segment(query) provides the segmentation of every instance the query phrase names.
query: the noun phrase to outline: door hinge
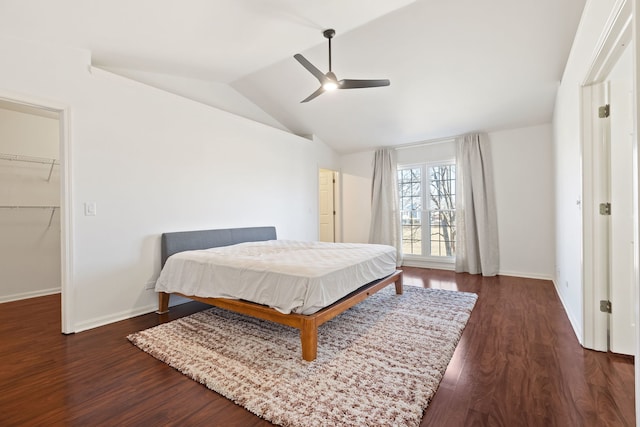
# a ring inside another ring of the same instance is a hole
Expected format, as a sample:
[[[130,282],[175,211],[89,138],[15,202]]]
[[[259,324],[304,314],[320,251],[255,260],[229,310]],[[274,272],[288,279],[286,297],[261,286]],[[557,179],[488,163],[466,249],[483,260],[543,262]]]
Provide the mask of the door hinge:
[[[611,215],[611,203],[607,203],[600,203],[599,206],[599,211],[600,215]]]
[[[598,114],[599,118],[608,118],[610,115],[610,106],[611,105],[607,104],[603,106],[600,106],[598,109]]]
[[[600,303],[600,311],[606,313],[612,313],[612,306],[610,301],[606,300],[601,300]]]

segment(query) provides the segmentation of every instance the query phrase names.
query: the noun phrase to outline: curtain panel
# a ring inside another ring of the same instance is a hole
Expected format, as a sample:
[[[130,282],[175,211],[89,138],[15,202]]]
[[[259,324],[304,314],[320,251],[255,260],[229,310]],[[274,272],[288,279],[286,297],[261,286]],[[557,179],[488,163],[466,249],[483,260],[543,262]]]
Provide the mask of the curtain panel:
[[[487,134],[469,134],[456,139],[456,224],[457,234],[455,271],[494,277],[499,271],[499,258],[497,217],[490,146]]]
[[[397,267],[402,264],[401,228],[398,197],[397,168],[394,151],[389,149],[380,149],[375,152],[372,183],[372,193],[371,220],[369,238],[369,243],[390,245],[396,248],[397,254]]]

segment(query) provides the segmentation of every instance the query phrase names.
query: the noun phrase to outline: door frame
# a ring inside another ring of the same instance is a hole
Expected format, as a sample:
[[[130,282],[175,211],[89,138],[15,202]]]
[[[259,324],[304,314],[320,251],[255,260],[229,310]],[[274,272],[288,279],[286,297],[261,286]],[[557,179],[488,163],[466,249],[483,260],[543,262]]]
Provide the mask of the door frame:
[[[58,114],[59,128],[60,191],[60,239],[61,261],[61,333],[70,334],[75,332],[74,323],[74,303],[72,285],[73,263],[72,202],[71,143],[70,139],[71,117],[69,106],[46,100],[38,99],[21,94],[10,93],[5,91],[0,91],[0,100],[6,102],[56,113]]]
[[[582,345],[587,348],[603,351],[607,351],[607,336],[608,316],[599,311],[599,300],[609,292],[605,285],[596,279],[603,269],[603,264],[609,260],[603,258],[598,248],[599,230],[598,231],[599,214],[597,208],[598,203],[605,201],[599,199],[601,191],[596,178],[603,172],[597,162],[597,153],[601,129],[599,124],[594,119],[594,106],[607,95],[599,93],[596,85],[603,84],[626,47],[632,41],[633,25],[633,9],[632,0],[619,0],[616,5],[608,21],[589,69],[580,87],[582,107],[581,115],[582,137],[581,144],[583,241],[582,248],[583,322]],[[634,160],[633,170],[634,202],[634,256],[637,264],[638,252],[638,222],[637,199],[638,165]],[[637,296],[639,275],[637,265],[634,267],[634,284]],[[637,154],[637,138],[634,138],[633,151]],[[634,119],[634,135],[636,132],[637,124]],[[636,309],[636,325],[638,325],[638,314]]]
[[[593,243],[590,239],[588,226],[593,224],[593,210],[586,209],[585,196],[590,197],[593,193],[593,186],[591,165],[584,156],[593,147],[594,137],[589,123],[591,119],[585,116],[585,98],[589,96],[587,86],[604,81],[613,68],[625,47],[625,40],[635,40],[633,47],[633,85],[634,91],[633,108],[633,164],[632,168],[633,206],[633,277],[635,293],[635,322],[636,326],[635,373],[635,404],[636,420],[640,420],[640,364],[638,360],[640,353],[640,252],[639,246],[640,236],[640,211],[639,207],[640,193],[640,183],[638,171],[639,158],[638,145],[638,124],[640,120],[640,99],[638,93],[640,82],[640,24],[638,14],[640,10],[640,0],[617,0],[598,43],[589,70],[580,86],[581,100],[583,109],[581,113],[582,127],[581,143],[583,150],[581,154],[583,217],[582,272],[583,320],[582,345],[591,349],[595,338],[591,333],[595,317],[598,313],[595,296],[596,288],[586,266],[593,261]]]

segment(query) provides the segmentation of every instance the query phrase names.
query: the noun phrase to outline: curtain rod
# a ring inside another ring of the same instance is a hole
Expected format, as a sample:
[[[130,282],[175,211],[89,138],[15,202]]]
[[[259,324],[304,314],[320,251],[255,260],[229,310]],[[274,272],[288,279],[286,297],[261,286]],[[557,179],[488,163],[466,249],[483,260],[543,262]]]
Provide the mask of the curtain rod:
[[[414,143],[406,144],[393,147],[395,150],[399,150],[418,147],[422,146],[433,145],[448,142],[454,142],[458,136],[454,136],[452,137],[448,137],[425,141]]]
[[[405,144],[392,147],[393,149],[398,150],[423,146],[442,143],[449,142],[454,142],[458,138],[464,137],[464,136],[483,132],[476,131],[474,132],[469,132],[462,134],[446,137],[439,138],[435,139],[412,143]]]

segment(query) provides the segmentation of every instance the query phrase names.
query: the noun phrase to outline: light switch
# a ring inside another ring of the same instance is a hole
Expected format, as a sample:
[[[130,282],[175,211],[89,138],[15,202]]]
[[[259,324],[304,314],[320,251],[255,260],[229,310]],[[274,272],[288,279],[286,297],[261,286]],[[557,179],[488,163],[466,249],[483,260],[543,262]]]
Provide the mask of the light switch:
[[[85,202],[84,207],[85,212],[85,216],[96,216],[96,203],[94,202]]]

